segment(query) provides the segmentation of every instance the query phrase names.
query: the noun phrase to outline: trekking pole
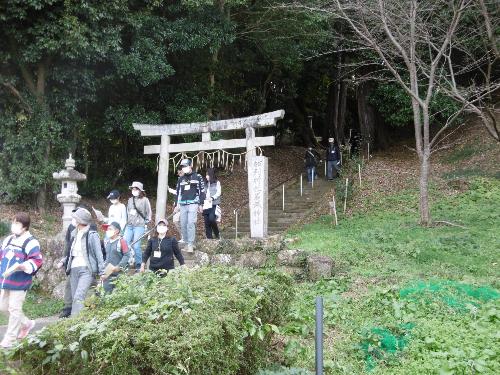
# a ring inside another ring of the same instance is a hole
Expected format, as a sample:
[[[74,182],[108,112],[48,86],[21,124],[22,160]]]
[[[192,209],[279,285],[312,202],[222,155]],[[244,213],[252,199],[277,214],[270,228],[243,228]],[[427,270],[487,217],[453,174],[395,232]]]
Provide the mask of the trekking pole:
[[[145,237],[149,235],[156,227],[156,225],[154,225],[152,229],[149,230],[142,235],[137,239],[130,243],[129,246],[130,248],[135,244],[140,241]],[[174,215],[174,213],[173,213],[165,219],[167,220],[167,221],[173,217]]]

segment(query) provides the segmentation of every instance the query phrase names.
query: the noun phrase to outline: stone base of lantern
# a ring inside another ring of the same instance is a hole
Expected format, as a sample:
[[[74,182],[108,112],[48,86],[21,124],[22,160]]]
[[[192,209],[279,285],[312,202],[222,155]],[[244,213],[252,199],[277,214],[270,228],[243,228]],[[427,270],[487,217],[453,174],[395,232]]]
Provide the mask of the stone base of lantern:
[[[63,210],[62,220],[63,224],[62,230],[60,235],[65,236],[67,229],[71,223],[73,210],[75,209],[77,204],[80,202],[81,196],[77,194],[69,196],[65,195],[63,197],[60,193],[57,197],[57,200],[62,204]]]

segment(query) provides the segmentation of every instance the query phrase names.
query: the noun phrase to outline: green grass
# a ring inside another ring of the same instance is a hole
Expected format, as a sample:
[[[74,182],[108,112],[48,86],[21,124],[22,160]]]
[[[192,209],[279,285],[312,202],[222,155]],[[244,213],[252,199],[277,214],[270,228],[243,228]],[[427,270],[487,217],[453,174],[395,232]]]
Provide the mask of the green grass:
[[[28,318],[33,319],[44,317],[52,316],[58,314],[62,309],[64,304],[62,300],[51,297],[33,290],[28,292],[26,298],[23,308],[24,312]],[[0,313],[0,325],[4,325],[7,324],[7,318],[4,314]]]
[[[282,329],[287,341],[284,360],[286,365],[313,369],[314,365],[313,329],[314,297],[319,294],[325,296],[325,357],[328,374],[355,374],[362,373],[385,374],[447,374],[500,373],[500,349],[498,333],[500,329],[500,280],[499,276],[500,230],[500,181],[482,178],[471,181],[469,191],[456,196],[445,196],[438,191],[433,191],[433,220],[445,220],[466,227],[440,226],[422,228],[417,223],[416,192],[406,192],[387,197],[376,197],[366,212],[349,218],[340,217],[339,227],[333,227],[331,217],[326,216],[288,235],[300,239],[293,246],[333,257],[337,275],[331,280],[301,285],[287,324]]]

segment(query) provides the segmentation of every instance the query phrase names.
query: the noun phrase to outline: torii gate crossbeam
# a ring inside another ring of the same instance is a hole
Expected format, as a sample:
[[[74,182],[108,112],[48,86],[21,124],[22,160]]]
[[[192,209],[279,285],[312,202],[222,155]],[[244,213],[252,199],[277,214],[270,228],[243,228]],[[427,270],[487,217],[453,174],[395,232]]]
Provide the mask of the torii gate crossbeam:
[[[251,237],[267,237],[267,158],[255,156],[255,147],[274,145],[275,141],[274,136],[268,137],[255,137],[255,128],[275,126],[278,119],[282,119],[284,115],[284,109],[259,115],[235,119],[183,124],[163,124],[159,125],[147,124],[133,124],[134,129],[140,131],[141,136],[161,136],[161,145],[144,146],[144,154],[160,154],[159,163],[156,210],[156,219],[166,216],[169,155],[171,153],[214,150],[221,149],[241,148],[246,147],[248,164],[248,179],[251,232]],[[241,130],[245,129],[246,139],[236,139],[212,141],[210,132],[219,131]],[[171,144],[169,139],[173,135],[194,134],[202,132],[202,142]]]

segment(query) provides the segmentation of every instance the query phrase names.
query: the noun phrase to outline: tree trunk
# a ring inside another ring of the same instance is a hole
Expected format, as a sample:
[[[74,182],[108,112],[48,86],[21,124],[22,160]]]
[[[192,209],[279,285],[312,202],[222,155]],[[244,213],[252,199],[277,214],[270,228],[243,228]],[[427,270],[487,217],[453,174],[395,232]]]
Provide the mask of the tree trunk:
[[[357,99],[358,113],[359,125],[361,137],[361,141],[360,150],[366,151],[368,143],[372,144],[371,145],[371,149],[373,149],[373,143],[375,132],[375,113],[374,109],[368,102],[368,98],[370,90],[369,83],[363,82],[358,85],[357,92]]]
[[[430,152],[424,151],[423,157],[420,160],[420,174],[419,185],[420,195],[419,202],[420,220],[420,224],[424,226],[429,226],[431,222],[431,218],[429,206],[429,200],[428,187],[430,168]]]
[[[345,130],[344,132],[345,126],[346,109],[347,91],[347,83],[344,81],[341,82],[339,96],[340,94],[339,103],[339,114],[337,124],[337,143],[342,145],[345,141]]]
[[[326,143],[327,139],[331,136],[335,134],[334,132],[335,126],[334,122],[335,116],[336,111],[335,110],[336,103],[335,98],[335,84],[331,83],[329,87],[327,100],[326,117],[326,126],[324,126],[323,139],[324,143]]]
[[[36,204],[37,208],[42,215],[45,214],[46,210],[47,202],[47,184],[43,184],[40,188],[37,194],[36,200]]]

